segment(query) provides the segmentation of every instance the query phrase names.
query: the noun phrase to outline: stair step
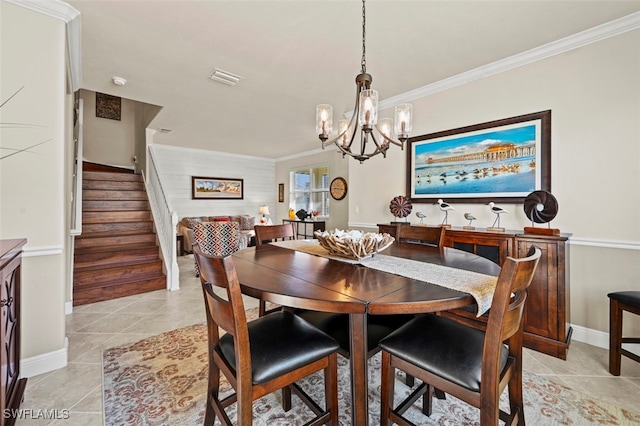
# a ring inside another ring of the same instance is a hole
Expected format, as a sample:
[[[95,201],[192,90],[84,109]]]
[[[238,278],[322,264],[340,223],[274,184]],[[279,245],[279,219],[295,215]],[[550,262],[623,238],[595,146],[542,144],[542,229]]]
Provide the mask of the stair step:
[[[151,221],[152,217],[150,211],[115,211],[111,212],[87,212],[82,215],[82,224],[101,223],[126,222],[141,222]]]
[[[155,235],[151,234],[153,240],[152,242],[150,237],[145,240],[141,238],[136,239],[128,238],[132,236],[124,236],[124,238],[114,239],[111,235],[100,238],[84,241],[90,245],[78,248],[73,255],[83,255],[92,253],[113,252],[127,252],[134,253],[140,250],[158,251],[159,249],[155,242]]]
[[[149,206],[146,200],[135,201],[115,200],[89,200],[83,201],[82,208],[83,212],[98,211],[126,211],[130,210],[147,211],[149,210]]]
[[[74,290],[73,301],[73,305],[75,306],[123,297],[135,294],[139,294],[157,290],[161,290],[166,289],[166,277],[164,276],[152,278],[146,280],[127,283],[120,282],[101,287],[84,290]]]
[[[146,191],[127,191],[105,190],[97,190],[87,189],[82,192],[83,203],[88,200],[147,200]]]
[[[149,221],[143,222],[127,222],[105,223],[101,223],[83,224],[82,230],[82,234],[75,239],[104,237],[105,232],[112,236],[132,235],[137,234],[153,233],[153,222]]]
[[[105,190],[128,191],[139,191],[144,190],[144,184],[141,182],[119,181],[91,180],[83,180],[82,186],[83,190]]]
[[[146,263],[152,261],[157,260],[159,256],[159,250],[157,246],[150,246],[147,248],[138,248],[134,250],[129,250],[125,248],[118,250],[104,250],[100,251],[83,253],[80,251],[75,252],[74,260],[75,270],[82,271],[80,270],[100,269],[100,268],[117,266],[121,267]],[[119,247],[126,247],[124,245]]]
[[[112,267],[93,270],[83,270],[74,272],[74,288],[81,290],[109,285],[116,283],[124,283],[149,279],[150,278],[156,278],[164,275],[162,271],[162,260],[158,260],[137,265],[133,267]]]
[[[88,180],[97,180],[120,181],[143,182],[142,176],[132,173],[105,172],[87,171],[83,171],[83,181]]]
[[[81,253],[95,251],[117,251],[151,247],[158,249],[156,242],[156,235],[152,233],[150,234],[116,235],[109,234],[90,238],[87,236],[76,241],[76,254]]]

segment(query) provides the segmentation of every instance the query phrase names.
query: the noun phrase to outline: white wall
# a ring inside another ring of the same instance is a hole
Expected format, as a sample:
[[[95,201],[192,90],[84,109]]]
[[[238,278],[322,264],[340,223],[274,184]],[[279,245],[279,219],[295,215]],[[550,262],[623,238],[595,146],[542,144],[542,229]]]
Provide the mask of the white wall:
[[[22,358],[30,358],[45,354],[59,354],[58,365],[66,363],[65,336],[65,298],[66,254],[68,250],[68,225],[65,218],[65,202],[67,195],[65,184],[65,145],[72,142],[65,139],[65,126],[68,97],[65,93],[65,22],[2,1],[1,6],[1,100],[5,100],[21,87],[22,91],[1,108],[2,123],[24,123],[34,126],[1,127],[0,152],[4,157],[11,151],[5,148],[23,149],[40,142],[44,143],[25,152],[0,160],[0,238],[27,238],[22,268]],[[29,376],[28,366],[21,371]]]
[[[275,211],[275,206],[277,199],[277,186],[275,182],[275,161],[254,157],[236,155],[204,150],[179,148],[160,144],[152,144],[151,146],[167,200],[180,219],[185,216],[205,216],[247,214],[258,217],[258,208],[262,205],[268,205],[271,212]],[[244,196],[242,200],[220,200],[192,199],[192,176],[228,178],[244,178]]]
[[[571,234],[570,275],[571,323],[594,330],[608,331],[608,291],[640,288],[640,229],[637,218],[640,202],[640,29],[630,32],[528,65],[428,96],[413,102],[415,119],[413,136],[550,109],[552,113],[552,192],[559,201],[559,213],[551,225]],[[350,196],[349,224],[361,226],[391,221],[392,217],[388,210],[388,203],[395,195],[406,194],[406,153],[396,150],[387,154],[387,159],[374,158],[362,165],[354,163],[349,170]],[[494,218],[486,206],[479,204],[455,204],[450,199],[456,210],[449,214],[449,222],[456,226],[464,225],[463,212],[472,212],[478,219],[474,224],[479,227],[490,226]],[[501,225],[514,230],[530,225],[522,210],[522,204],[500,204],[510,212],[501,219]],[[427,223],[440,223],[444,215],[432,204],[415,204],[412,210],[427,213]],[[640,318],[629,318],[627,331],[640,333]]]

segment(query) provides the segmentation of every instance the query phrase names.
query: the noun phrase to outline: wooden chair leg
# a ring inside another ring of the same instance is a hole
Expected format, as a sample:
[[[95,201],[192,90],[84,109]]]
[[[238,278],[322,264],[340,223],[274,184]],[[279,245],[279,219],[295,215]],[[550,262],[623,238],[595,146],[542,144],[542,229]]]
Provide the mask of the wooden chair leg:
[[[325,403],[326,409],[330,414],[330,420],[329,425],[334,426],[338,426],[338,404],[337,381],[337,355],[335,354],[331,356],[330,355],[329,364],[324,371],[325,385]]]
[[[264,315],[266,311],[266,302],[263,300],[259,300],[259,317],[265,316]]]
[[[282,388],[282,406],[284,411],[286,412],[290,411],[292,407],[291,388],[290,386],[286,386]]]
[[[391,356],[387,351],[382,351],[381,376],[381,396],[380,403],[381,407],[380,424],[386,426],[391,425],[390,416],[391,410],[393,409],[394,395],[395,390],[394,388],[395,368],[391,366]]]
[[[622,334],[622,311],[617,300],[613,299],[610,299],[610,327],[609,336],[610,340],[609,345],[609,370],[612,375],[619,376],[621,371],[621,356]]]

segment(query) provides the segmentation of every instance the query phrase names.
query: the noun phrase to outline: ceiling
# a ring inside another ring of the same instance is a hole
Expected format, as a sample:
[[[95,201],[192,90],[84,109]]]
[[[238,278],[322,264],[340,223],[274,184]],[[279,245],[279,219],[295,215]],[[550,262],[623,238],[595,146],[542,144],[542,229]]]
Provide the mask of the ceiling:
[[[355,77],[360,71],[362,40],[362,5],[358,0],[235,1],[103,1],[69,0],[69,4],[81,13],[82,88],[164,107],[149,126],[155,129],[171,129],[172,133],[156,133],[156,143],[272,158],[277,158],[318,149],[320,145],[315,130],[315,105],[328,102],[334,106],[334,123],[339,115],[351,111],[355,100]],[[466,1],[442,0],[400,1],[368,0],[366,7],[366,64],[381,101],[546,44],[639,11],[640,1],[494,1],[480,0]],[[228,86],[208,79],[215,67],[244,77],[236,86]],[[127,79],[125,87],[112,84],[113,75]],[[416,122],[429,118],[416,116]]]

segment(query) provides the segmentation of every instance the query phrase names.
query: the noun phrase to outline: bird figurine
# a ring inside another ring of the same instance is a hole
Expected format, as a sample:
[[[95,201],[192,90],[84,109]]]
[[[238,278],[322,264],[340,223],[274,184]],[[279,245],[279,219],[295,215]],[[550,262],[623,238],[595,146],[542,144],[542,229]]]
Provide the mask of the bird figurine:
[[[502,208],[495,205],[493,201],[487,204],[490,208],[491,212],[497,215],[496,219],[493,224],[494,225],[491,226],[495,228],[497,223],[497,228],[500,228],[500,215],[504,213],[510,213]]]
[[[423,224],[423,221],[426,216],[426,215],[421,212],[417,211],[419,212],[416,212],[416,216],[420,219],[419,223],[422,224]]]
[[[445,212],[445,216],[443,220],[442,225],[447,225],[448,223],[448,211],[453,210],[455,210],[450,204],[446,203],[441,199],[438,199],[437,203],[439,206],[440,210],[444,211]]]
[[[477,219],[476,218],[476,217],[472,215],[473,214],[466,212],[468,213],[464,213],[464,218],[468,220],[469,220],[469,224],[463,227],[465,229],[475,229],[474,225],[473,227],[472,225],[472,221]]]

